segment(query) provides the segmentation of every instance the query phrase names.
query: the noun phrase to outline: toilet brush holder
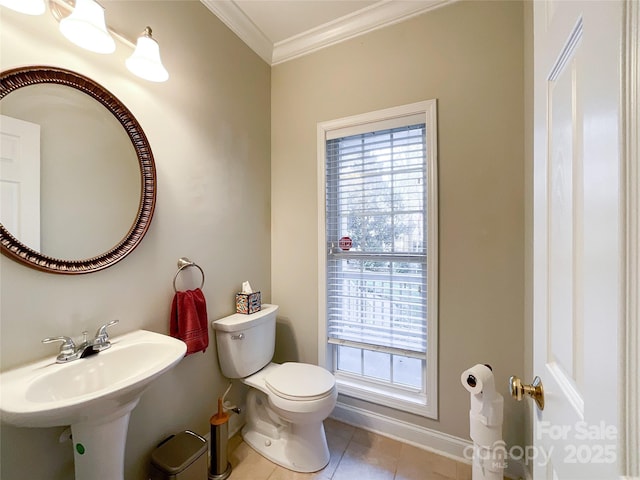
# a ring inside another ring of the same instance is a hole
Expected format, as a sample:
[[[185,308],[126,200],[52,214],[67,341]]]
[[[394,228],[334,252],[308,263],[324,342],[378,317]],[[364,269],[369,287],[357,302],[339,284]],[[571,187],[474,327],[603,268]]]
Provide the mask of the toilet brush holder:
[[[218,412],[210,418],[210,467],[208,476],[208,480],[225,480],[230,476],[232,469],[227,457],[228,441],[228,428],[229,414],[225,413],[223,408],[222,399],[218,399]]]

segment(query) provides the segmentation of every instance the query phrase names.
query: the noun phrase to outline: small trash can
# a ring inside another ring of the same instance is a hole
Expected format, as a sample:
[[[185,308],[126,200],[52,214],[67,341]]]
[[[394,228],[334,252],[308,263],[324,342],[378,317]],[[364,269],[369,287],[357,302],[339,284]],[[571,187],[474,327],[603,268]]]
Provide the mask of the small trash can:
[[[188,430],[172,436],[163,441],[152,453],[151,460],[150,480],[207,480],[207,443],[205,438]]]

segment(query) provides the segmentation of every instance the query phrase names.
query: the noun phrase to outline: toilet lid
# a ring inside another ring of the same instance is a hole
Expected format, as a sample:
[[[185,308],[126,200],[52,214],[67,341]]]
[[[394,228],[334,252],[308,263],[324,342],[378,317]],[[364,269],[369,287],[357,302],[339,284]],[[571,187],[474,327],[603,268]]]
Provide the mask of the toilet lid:
[[[334,376],[323,368],[314,365],[301,363],[293,363],[289,362],[281,365],[266,376],[265,381],[268,388],[281,397],[293,400],[310,400],[326,396],[334,387],[335,383]]]

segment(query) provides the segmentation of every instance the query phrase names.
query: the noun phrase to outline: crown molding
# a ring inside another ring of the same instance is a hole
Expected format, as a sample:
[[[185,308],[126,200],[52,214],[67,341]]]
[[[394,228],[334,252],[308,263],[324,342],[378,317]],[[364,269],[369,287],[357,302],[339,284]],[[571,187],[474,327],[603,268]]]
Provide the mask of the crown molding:
[[[274,44],[266,36],[244,13],[233,0],[218,1],[214,0],[201,0],[201,2],[263,59],[272,66],[303,56],[321,49],[358,36],[408,19],[426,12],[452,3],[457,0],[432,0],[410,1],[382,0],[370,6]]]
[[[452,2],[454,0],[393,1],[395,0],[383,0],[375,4],[285,40],[278,42],[274,45],[272,56],[272,65],[276,65],[367,33],[408,19]]]
[[[201,0],[201,2],[255,52],[271,66],[272,62],[273,43],[269,39],[244,13],[233,0]]]

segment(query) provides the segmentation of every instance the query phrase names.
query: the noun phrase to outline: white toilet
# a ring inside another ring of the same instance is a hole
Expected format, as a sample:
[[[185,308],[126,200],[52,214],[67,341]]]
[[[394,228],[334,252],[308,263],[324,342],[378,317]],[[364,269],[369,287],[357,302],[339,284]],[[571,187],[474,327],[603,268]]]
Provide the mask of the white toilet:
[[[323,368],[311,364],[297,363],[271,364],[274,352],[277,305],[264,304],[261,311],[250,315],[234,314],[212,322],[216,335],[219,362],[222,372],[226,377],[240,379],[251,388],[247,397],[246,424],[242,431],[244,441],[263,456],[288,469],[299,472],[315,472],[326,466],[330,457],[322,421],[329,416],[336,404],[337,392],[333,375]]]

